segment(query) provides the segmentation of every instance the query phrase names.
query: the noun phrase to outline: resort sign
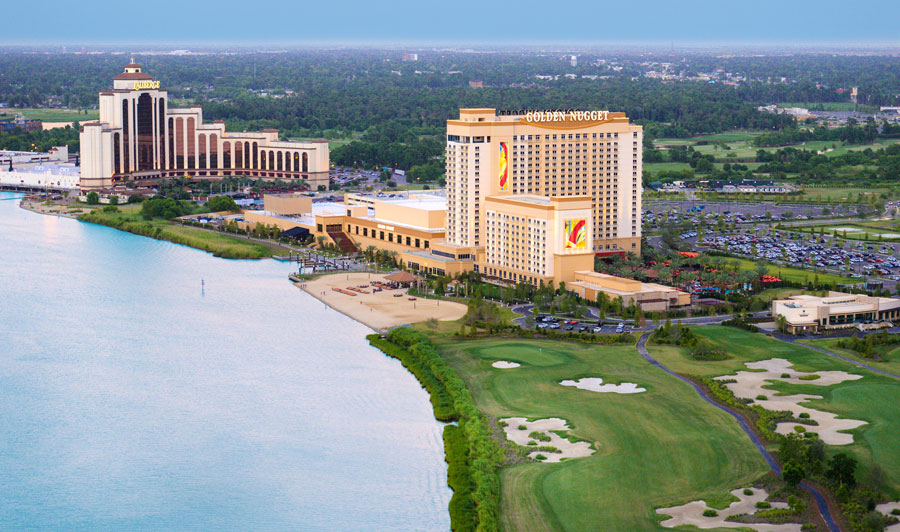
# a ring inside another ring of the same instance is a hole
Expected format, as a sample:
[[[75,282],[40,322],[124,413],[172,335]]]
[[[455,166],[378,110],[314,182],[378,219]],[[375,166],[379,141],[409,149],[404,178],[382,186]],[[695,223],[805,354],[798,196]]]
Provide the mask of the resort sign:
[[[160,87],[160,81],[134,81],[132,90],[159,89]]]
[[[573,219],[564,221],[564,249],[586,249],[586,219]]]
[[[589,111],[567,110],[548,110],[544,111],[528,111],[525,115],[525,120],[529,122],[547,122],[584,121],[605,121],[609,120],[609,111]]]
[[[499,191],[507,191],[509,188],[508,161],[508,147],[506,142],[500,142],[499,145],[498,175],[499,179]]]

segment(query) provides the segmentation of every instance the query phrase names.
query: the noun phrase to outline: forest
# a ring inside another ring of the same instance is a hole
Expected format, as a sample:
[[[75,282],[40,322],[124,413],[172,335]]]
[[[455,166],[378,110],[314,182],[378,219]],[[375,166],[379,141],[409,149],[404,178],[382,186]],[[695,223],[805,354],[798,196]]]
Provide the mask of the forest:
[[[172,105],[202,104],[205,120],[223,119],[230,130],[278,129],[283,138],[326,138],[334,140],[332,158],[337,165],[386,166],[417,170],[425,178],[441,166],[444,123],[462,107],[606,109],[625,112],[632,121],[644,125],[648,137],[683,137],[741,129],[767,130],[773,132],[757,142],[779,142],[804,136],[791,116],[759,112],[757,106],[770,103],[847,101],[846,86],[862,85],[860,101],[872,106],[898,104],[895,87],[900,86],[900,58],[889,56],[837,56],[827,54],[720,56],[699,53],[643,52],[624,50],[581,50],[577,67],[568,63],[569,51],[513,50],[418,50],[419,61],[402,61],[400,49],[239,50],[201,50],[191,54],[136,55],[136,60],[168,90]],[[129,58],[127,51],[86,50],[76,53],[25,48],[6,48],[0,56],[0,104],[16,107],[96,108],[98,91],[107,89]],[[2,135],[0,148],[42,143],[41,138]],[[681,77],[676,80],[654,78],[648,74],[659,70]],[[482,88],[470,87],[472,80],[482,81]]]

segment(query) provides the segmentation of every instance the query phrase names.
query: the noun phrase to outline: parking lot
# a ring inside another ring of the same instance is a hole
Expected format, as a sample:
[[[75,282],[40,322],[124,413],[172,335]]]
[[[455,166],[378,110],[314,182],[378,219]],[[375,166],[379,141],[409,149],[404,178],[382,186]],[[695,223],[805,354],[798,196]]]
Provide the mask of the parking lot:
[[[900,259],[896,258],[897,250],[896,244],[885,244],[845,241],[831,237],[796,235],[794,239],[789,238],[789,233],[783,232],[771,235],[761,236],[749,234],[705,236],[698,246],[744,256],[753,259],[761,259],[793,266],[826,270],[860,278],[868,276],[878,276],[897,281],[900,277]]]

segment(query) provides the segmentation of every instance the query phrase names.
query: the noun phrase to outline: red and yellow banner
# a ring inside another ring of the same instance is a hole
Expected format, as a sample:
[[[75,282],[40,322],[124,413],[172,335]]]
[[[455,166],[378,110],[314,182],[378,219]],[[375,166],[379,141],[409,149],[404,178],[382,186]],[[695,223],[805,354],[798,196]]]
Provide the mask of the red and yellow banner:
[[[508,163],[508,150],[507,143],[503,142],[499,142],[499,159],[498,163],[499,173],[499,191],[507,191],[509,188]]]
[[[564,249],[586,249],[586,219],[576,219],[574,220],[567,220],[565,223],[565,240]]]

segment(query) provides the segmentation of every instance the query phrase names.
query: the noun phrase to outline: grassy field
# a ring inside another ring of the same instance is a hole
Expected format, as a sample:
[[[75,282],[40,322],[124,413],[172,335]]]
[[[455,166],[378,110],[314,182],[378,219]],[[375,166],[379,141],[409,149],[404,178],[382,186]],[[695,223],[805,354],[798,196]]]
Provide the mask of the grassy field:
[[[237,238],[223,234],[159,219],[149,221],[143,220],[136,209],[131,208],[117,213],[104,213],[98,210],[79,218],[85,221],[105,225],[136,234],[173,242],[209,252],[218,257],[242,259],[256,259],[270,257],[282,251],[277,246],[269,245]]]
[[[552,464],[530,463],[501,470],[501,517],[503,530],[630,530],[663,530],[653,509],[701,498],[720,507],[728,504],[728,490],[748,484],[766,473],[767,466],[731,417],[700,400],[692,388],[644,362],[633,345],[599,346],[541,340],[490,339],[459,341],[443,334],[434,339],[445,358],[464,378],[480,410],[494,417],[522,416],[530,418],[562,417],[573,427],[571,435],[594,443],[597,452],[589,457]],[[558,385],[561,380],[588,376],[601,377],[607,382],[634,382],[647,389],[645,393],[626,395],[596,393]],[[523,366],[510,370],[495,369],[490,364],[497,360],[516,361]]]
[[[879,353],[885,360],[880,361],[863,358],[855,351],[838,347],[837,346],[839,339],[835,338],[820,338],[822,339],[801,340],[802,343],[823,348],[833,352],[859,361],[880,369],[900,374],[900,345],[892,345],[880,346],[876,348]]]
[[[643,170],[651,174],[658,173],[664,171],[682,171],[690,169],[690,164],[678,162],[664,162],[662,163],[645,163],[643,166]]]
[[[812,282],[817,275],[820,283],[843,283],[854,282],[854,279],[825,272],[818,272],[791,267],[768,263],[767,267],[769,275],[774,275],[786,280],[796,282]],[[742,270],[756,270],[756,262],[745,259],[730,257],[725,257],[726,261],[731,263],[737,260]]]
[[[790,360],[799,371],[840,370],[864,376],[862,379],[825,387],[810,385],[796,385],[780,382],[769,387],[777,392],[789,394],[802,393],[822,396],[822,399],[810,400],[808,405],[813,408],[834,412],[845,418],[865,420],[869,423],[851,431],[854,436],[854,443],[846,446],[828,446],[828,452],[849,452],[860,461],[860,478],[864,478],[874,463],[884,468],[887,480],[884,488],[895,499],[900,496],[900,422],[900,381],[879,375],[797,345],[782,342],[758,333],[752,333],[734,328],[714,325],[691,328],[697,333],[725,349],[732,358],[721,361],[698,361],[690,358],[683,348],[668,346],[652,346],[649,351],[663,364],[678,372],[703,376],[717,376],[729,374],[745,368],[744,363],[778,357]]]
[[[359,138],[353,137],[342,137],[340,138],[327,139],[329,144],[329,149],[334,149],[334,148],[348,144]],[[291,137],[290,140],[300,141],[321,140],[321,137]]]
[[[866,225],[850,222],[825,225],[813,226],[794,226],[789,229],[792,231],[797,231],[808,232],[824,230],[826,234],[833,234],[841,238],[852,240],[867,241],[872,243],[876,243],[880,241],[893,242],[900,240],[900,229],[894,228],[884,228],[871,225]]]
[[[86,114],[78,110],[70,109],[23,108],[4,108],[0,110],[0,115],[13,115],[20,114],[29,119],[39,119],[45,122],[70,122],[77,121],[82,122],[99,119],[99,111],[95,110],[87,110]]]
[[[776,105],[781,108],[787,108],[796,107],[827,111],[852,111],[857,110],[863,112],[873,112],[878,111],[877,107],[865,105],[858,105],[851,102],[809,102],[805,103],[780,103]]]
[[[821,188],[803,188],[803,200],[812,200],[826,203],[829,202],[840,202],[855,201],[861,193],[864,197],[870,195],[877,195],[890,192],[890,188],[886,187],[825,187]]]

